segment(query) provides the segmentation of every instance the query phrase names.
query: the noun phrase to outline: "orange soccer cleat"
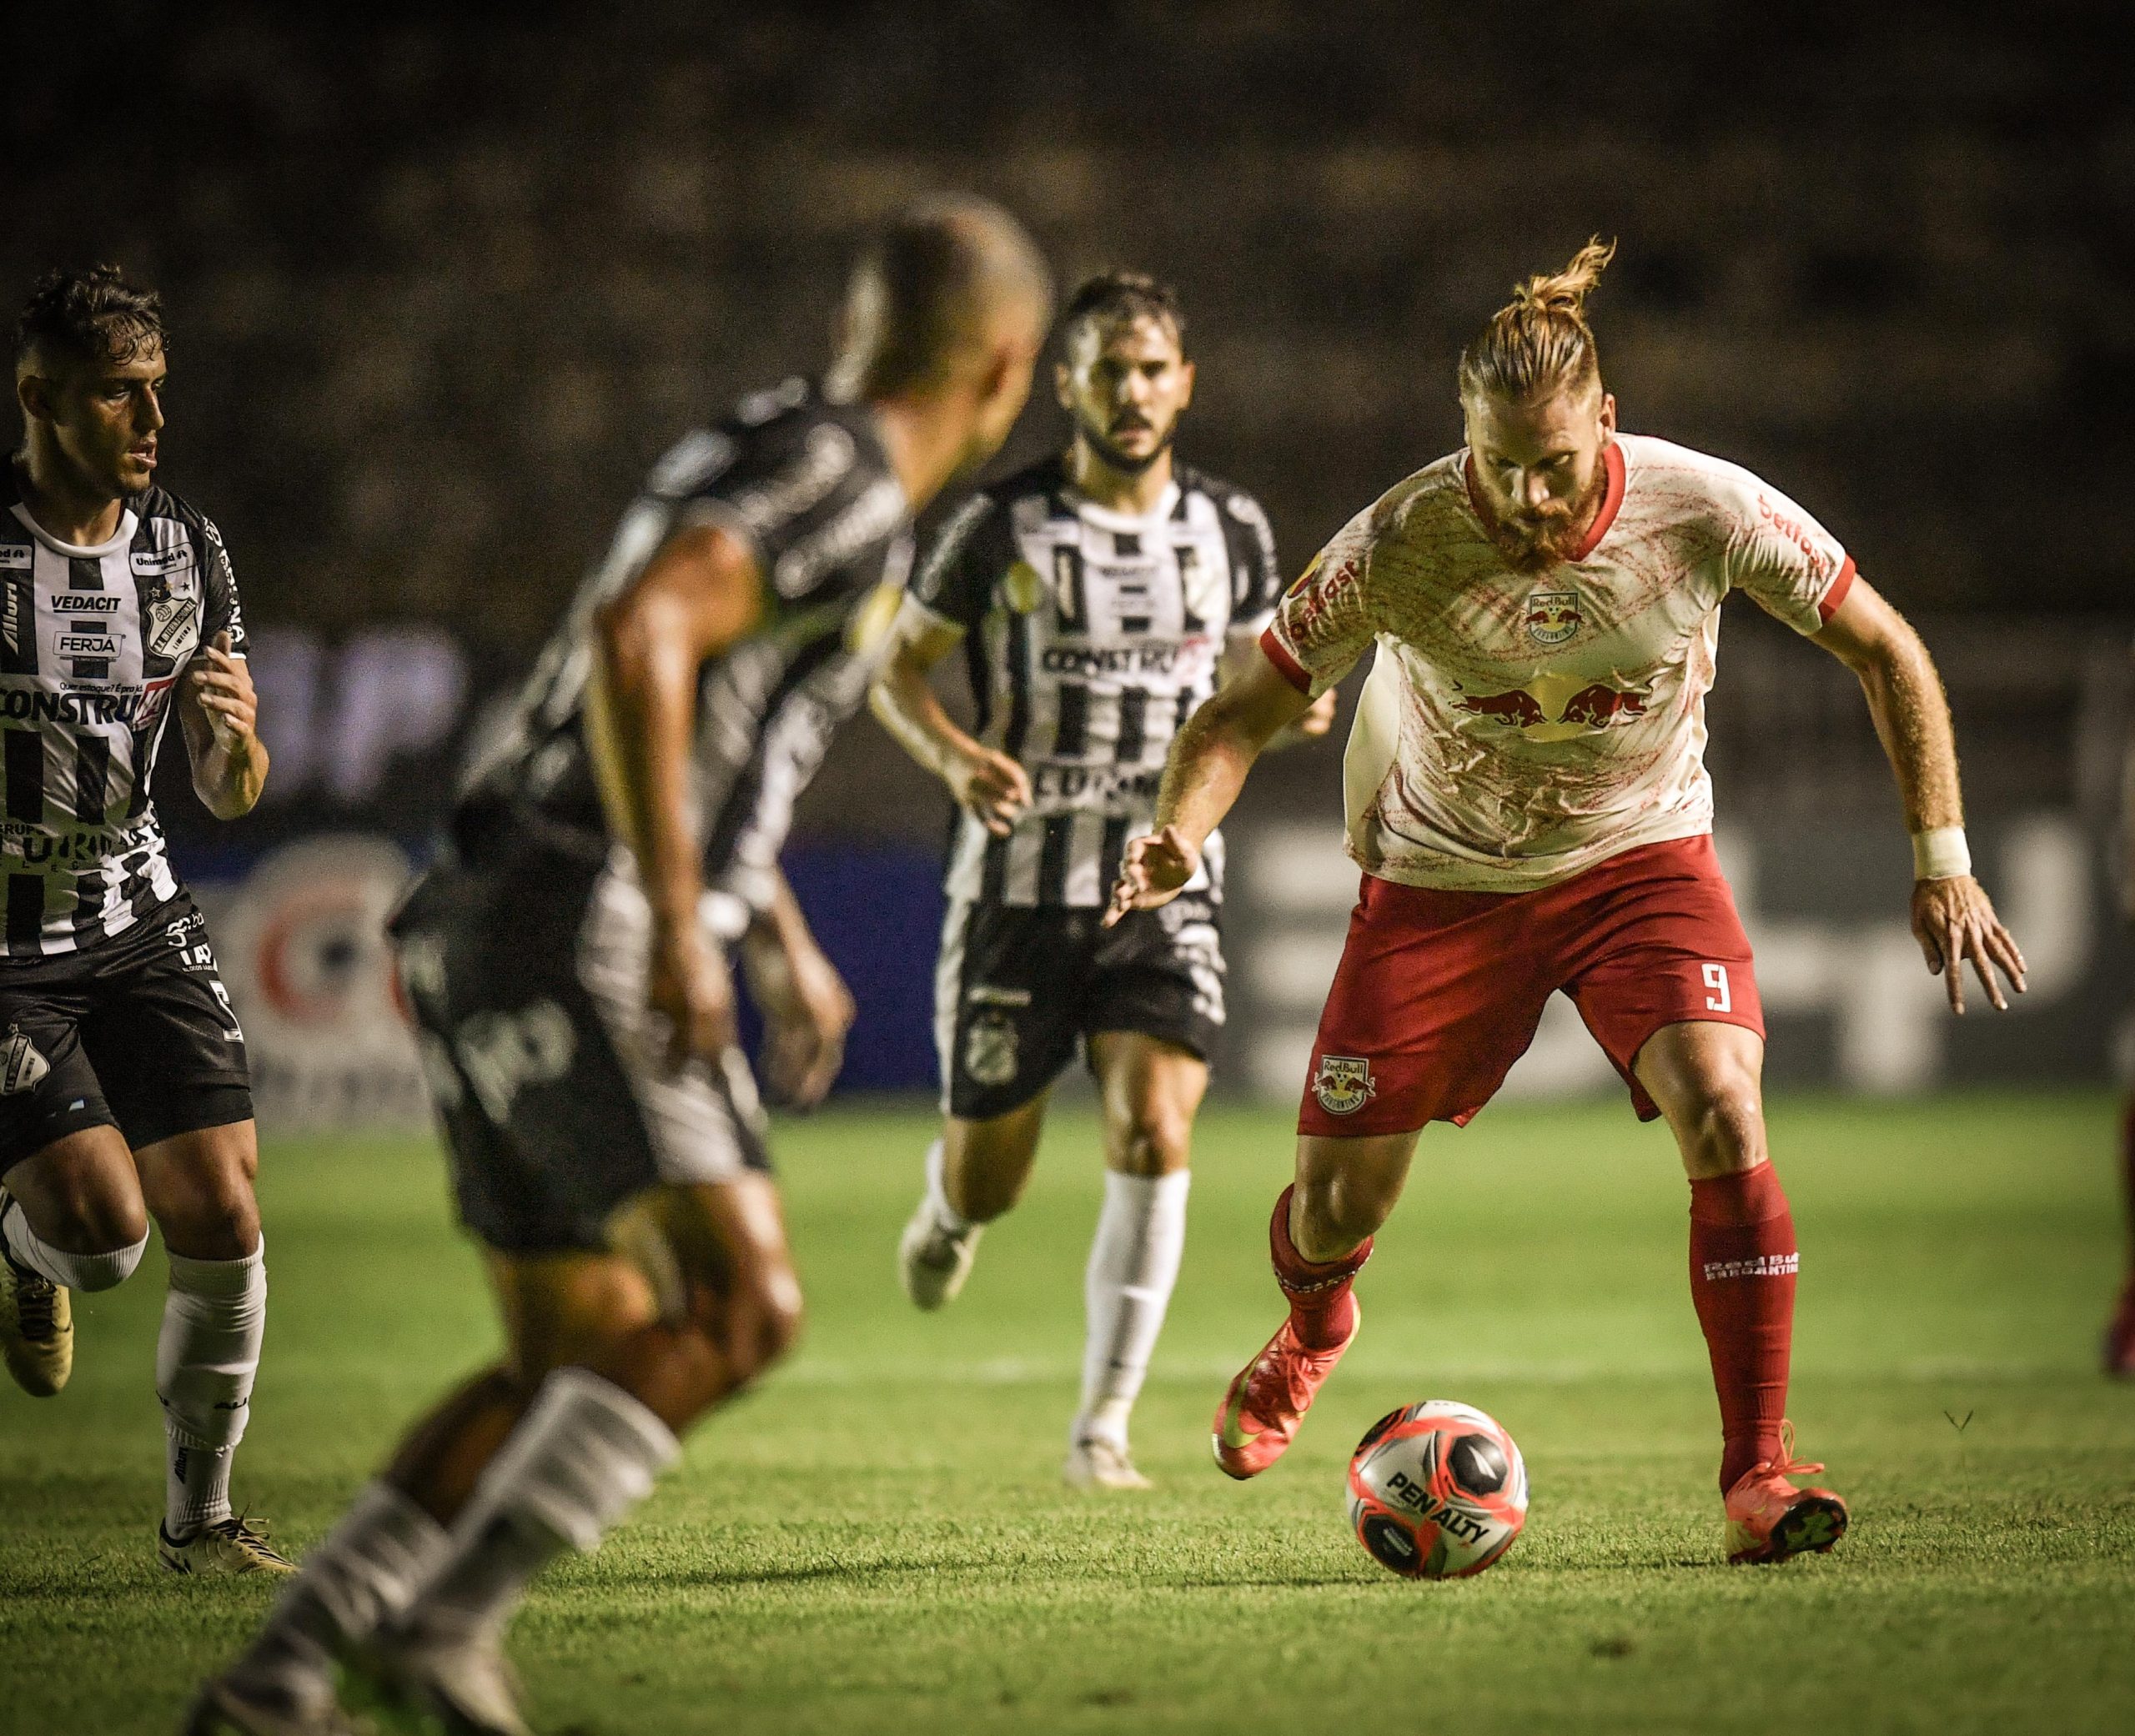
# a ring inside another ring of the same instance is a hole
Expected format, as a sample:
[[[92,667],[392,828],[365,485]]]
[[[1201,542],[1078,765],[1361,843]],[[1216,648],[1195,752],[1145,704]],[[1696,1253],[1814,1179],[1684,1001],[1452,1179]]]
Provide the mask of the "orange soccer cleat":
[[[1262,1473],[1286,1451],[1319,1390],[1355,1338],[1360,1325],[1360,1310],[1353,1304],[1352,1329],[1339,1344],[1325,1350],[1311,1350],[1297,1340],[1292,1319],[1288,1317],[1258,1357],[1231,1382],[1213,1421],[1213,1442],[1216,1462],[1227,1476],[1243,1480]]]
[[[1774,1563],[1804,1552],[1827,1553],[1843,1535],[1850,1520],[1846,1502],[1834,1492],[1821,1488],[1797,1488],[1790,1478],[1822,1473],[1822,1463],[1800,1462],[1794,1456],[1794,1432],[1791,1422],[1782,1422],[1781,1457],[1757,1464],[1742,1475],[1726,1494],[1726,1544],[1731,1564]]]

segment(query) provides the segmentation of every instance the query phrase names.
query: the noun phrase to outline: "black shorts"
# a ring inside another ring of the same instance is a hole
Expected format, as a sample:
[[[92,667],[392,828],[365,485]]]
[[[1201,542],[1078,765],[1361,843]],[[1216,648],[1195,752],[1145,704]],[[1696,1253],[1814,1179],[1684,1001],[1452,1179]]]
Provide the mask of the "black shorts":
[[[440,865],[419,882],[392,924],[425,1072],[447,1146],[459,1214],[470,1232],[499,1252],[530,1254],[602,1248],[616,1209],[653,1185],[725,1182],[745,1171],[767,1172],[762,1111],[745,1056],[734,1049],[718,1068],[697,1061],[675,1072],[661,1059],[666,1032],[646,1005],[650,908],[628,872],[539,850],[502,863]]]
[[[68,1135],[93,1126],[114,1126],[136,1151],[183,1133],[250,1120],[253,1113],[244,1036],[219,976],[203,916],[183,891],[122,935],[73,952],[28,961],[0,961],[0,1174]]]
[[[1114,929],[1103,930],[1099,909],[1012,906],[952,899],[945,925],[937,976],[936,1031],[946,1112],[961,1119],[987,1120],[1017,1108],[1048,1086],[1070,1062],[1081,1040],[1105,1031],[1140,1033],[1177,1045],[1206,1061],[1225,1021],[1218,906],[1190,894],[1153,911],[1129,913]]]

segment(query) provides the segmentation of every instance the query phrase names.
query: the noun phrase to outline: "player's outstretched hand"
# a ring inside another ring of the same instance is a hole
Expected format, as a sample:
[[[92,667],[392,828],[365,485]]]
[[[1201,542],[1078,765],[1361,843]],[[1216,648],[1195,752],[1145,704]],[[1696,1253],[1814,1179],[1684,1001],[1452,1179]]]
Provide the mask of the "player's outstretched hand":
[[[953,795],[961,805],[969,809],[992,835],[1007,836],[1017,815],[1030,805],[1032,793],[1027,774],[1019,761],[994,750],[981,747],[974,753],[958,760],[951,780]]]
[[[737,1041],[734,988],[724,956],[717,948],[708,944],[693,923],[656,931],[651,952],[647,995],[650,1009],[666,1022],[666,1061],[671,1071],[679,1071],[693,1057],[716,1065],[726,1051]]]
[[[846,1037],[857,1016],[857,1005],[841,975],[820,949],[809,945],[759,962],[751,974],[751,986],[765,1012],[767,1028],[766,1053],[766,1080],[776,1100],[796,1109],[811,1108],[825,1097],[841,1068]]]
[[[1129,911],[1153,909],[1168,902],[1198,870],[1201,852],[1174,826],[1166,826],[1155,835],[1133,838],[1126,845],[1121,871],[1102,924],[1107,928],[1115,926]]]
[[[1945,975],[1952,1011],[1961,1016],[1965,1011],[1963,967],[1968,959],[1996,1009],[2007,1011],[2009,1003],[1995,974],[1997,969],[2019,995],[2026,991],[2026,963],[2014,940],[1996,915],[1987,892],[1970,874],[1915,881],[1911,904],[1911,927],[1931,971]]]

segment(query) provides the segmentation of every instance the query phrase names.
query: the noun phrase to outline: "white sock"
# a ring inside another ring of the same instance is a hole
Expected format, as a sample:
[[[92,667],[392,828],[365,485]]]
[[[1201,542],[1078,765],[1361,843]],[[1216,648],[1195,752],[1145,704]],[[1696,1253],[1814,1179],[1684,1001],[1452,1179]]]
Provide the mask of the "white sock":
[[[657,1475],[680,1453],[679,1442],[663,1422],[628,1392],[585,1369],[572,1367],[552,1372],[512,1435],[484,1473],[466,1508],[453,1526],[450,1549],[438,1572],[403,1618],[405,1628],[419,1634],[449,1638],[497,1634],[543,1565],[568,1548],[588,1553],[651,1488]]]
[[[30,1226],[20,1202],[9,1197],[0,1202],[0,1232],[16,1262],[62,1287],[88,1293],[113,1288],[128,1277],[139,1263],[147,1245],[147,1235],[131,1246],[103,1253],[83,1255],[61,1250],[43,1241]]]
[[[332,1700],[334,1658],[407,1606],[446,1550],[449,1533],[402,1492],[380,1480],[367,1485],[334,1532],[305,1554],[299,1572],[284,1591],[252,1644],[228,1673],[232,1680],[307,1708],[322,1707]]]
[[[1129,1413],[1143,1382],[1177,1277],[1183,1248],[1190,1172],[1183,1170],[1151,1178],[1107,1171],[1105,1195],[1086,1273],[1087,1337],[1080,1410],[1071,1430],[1071,1444],[1097,1437],[1126,1448]]]
[[[179,1538],[231,1516],[228,1481],[234,1450],[244,1432],[264,1333],[267,1290],[263,1239],[250,1255],[239,1260],[208,1261],[169,1254],[169,1286],[155,1360],[157,1390],[164,1410],[168,1442],[166,1529]]]
[[[974,1227],[972,1222],[953,1209],[947,1197],[944,1182],[945,1140],[938,1136],[929,1147],[925,1158],[926,1194],[938,1223],[952,1234],[960,1235]]]

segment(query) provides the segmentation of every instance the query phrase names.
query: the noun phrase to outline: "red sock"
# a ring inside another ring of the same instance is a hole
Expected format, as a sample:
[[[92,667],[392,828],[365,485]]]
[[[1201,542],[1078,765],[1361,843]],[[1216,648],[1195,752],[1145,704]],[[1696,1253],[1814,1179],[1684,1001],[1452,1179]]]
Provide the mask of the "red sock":
[[[1289,1299],[1294,1329],[1299,1342],[1310,1349],[1331,1349],[1344,1342],[1354,1327],[1355,1312],[1352,1291],[1354,1277],[1369,1258],[1374,1244],[1369,1237],[1349,1256],[1323,1264],[1305,1260],[1293,1246],[1289,1228],[1293,1187],[1286,1187],[1278,1199],[1270,1225],[1271,1258],[1277,1280]]]
[[[1798,1256],[1791,1214],[1775,1169],[1767,1162],[1744,1173],[1691,1180],[1690,1270],[1693,1297],[1707,1345],[1723,1424],[1724,1451],[1720,1480],[1723,1493],[1756,1463],[1779,1458],[1786,1395]]]

